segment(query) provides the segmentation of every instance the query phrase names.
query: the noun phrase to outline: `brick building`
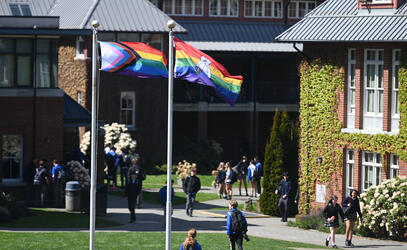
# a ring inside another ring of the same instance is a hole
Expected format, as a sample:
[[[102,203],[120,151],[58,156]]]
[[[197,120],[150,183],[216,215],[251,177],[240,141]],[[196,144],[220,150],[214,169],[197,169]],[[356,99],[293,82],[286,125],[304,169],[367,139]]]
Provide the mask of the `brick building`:
[[[332,177],[333,182],[320,183],[319,179],[312,180],[316,196],[310,200],[315,202],[314,207],[321,206],[330,193],[336,193],[342,200],[352,188],[364,192],[371,186],[380,184],[383,180],[397,176],[407,176],[405,132],[406,132],[405,87],[407,83],[399,77],[399,69],[404,68],[403,64],[406,53],[407,1],[401,0],[366,1],[356,0],[328,0],[309,14],[302,22],[298,23],[282,34],[276,39],[286,42],[300,42],[304,44],[303,55],[309,62],[317,58],[320,66],[333,65],[344,72],[342,82],[337,91],[336,118],[340,121],[341,127],[333,144],[340,149],[342,160],[338,170]],[[331,164],[329,158],[322,159],[317,163],[316,159],[306,160],[307,153],[312,158],[316,158],[324,150],[307,152],[307,131],[301,131],[303,144],[302,151],[304,156],[301,160],[301,172],[305,173],[311,164],[321,164],[321,160]],[[306,104],[306,100],[301,99],[301,113],[316,117],[318,109]],[[306,115],[301,116],[301,122],[308,122]],[[301,92],[308,87],[302,82]],[[326,189],[326,196],[317,196]],[[315,183],[320,185],[321,190],[317,190]]]

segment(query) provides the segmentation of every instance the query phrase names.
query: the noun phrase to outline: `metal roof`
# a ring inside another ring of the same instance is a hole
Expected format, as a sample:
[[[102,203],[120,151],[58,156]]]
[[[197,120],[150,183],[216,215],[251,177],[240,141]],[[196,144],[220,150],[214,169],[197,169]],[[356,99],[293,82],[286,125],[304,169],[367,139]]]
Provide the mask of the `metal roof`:
[[[288,26],[281,23],[265,22],[253,22],[219,21],[202,21],[178,20],[179,23],[188,30],[188,34],[181,34],[177,35],[178,38],[187,42],[198,49],[209,51],[236,51],[259,52],[296,52],[291,43],[283,44],[273,43],[276,36],[286,30]]]
[[[398,42],[407,41],[407,0],[404,0],[398,9],[366,9],[358,10],[357,5],[357,0],[328,0],[319,6],[311,12],[302,20],[277,37],[277,41],[296,42],[391,42]]]
[[[33,16],[60,16],[60,29],[76,30],[85,29],[91,29],[91,22],[96,19],[100,24],[99,31],[146,32],[168,32],[167,21],[172,19],[160,10],[148,0],[0,0],[0,16],[11,16],[10,4],[28,4]],[[181,25],[177,25],[174,31],[177,32],[187,32]]]

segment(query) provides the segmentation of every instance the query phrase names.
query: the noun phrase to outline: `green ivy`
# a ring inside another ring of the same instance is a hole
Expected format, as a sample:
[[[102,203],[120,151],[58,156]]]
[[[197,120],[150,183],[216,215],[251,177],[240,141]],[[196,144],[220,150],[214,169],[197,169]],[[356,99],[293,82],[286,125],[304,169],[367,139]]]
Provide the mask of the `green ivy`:
[[[338,102],[338,94],[343,92],[345,84],[345,76],[343,67],[327,63],[320,60],[310,63],[302,62],[299,68],[301,79],[300,110],[300,141],[301,145],[300,152],[300,162],[301,168],[300,173],[299,184],[301,187],[301,213],[308,213],[311,207],[311,203],[314,199],[314,193],[316,181],[327,184],[327,190],[338,188],[332,186],[336,182],[335,177],[343,164],[343,147],[352,148],[356,150],[362,150],[371,151],[379,153],[384,157],[390,153],[396,153],[403,161],[407,161],[407,131],[406,126],[407,120],[407,116],[402,114],[407,114],[407,60],[402,61],[399,72],[399,80],[400,118],[399,135],[378,134],[374,135],[369,135],[357,133],[341,133],[342,124],[339,120],[337,112]],[[317,160],[321,156],[323,160],[320,164]]]

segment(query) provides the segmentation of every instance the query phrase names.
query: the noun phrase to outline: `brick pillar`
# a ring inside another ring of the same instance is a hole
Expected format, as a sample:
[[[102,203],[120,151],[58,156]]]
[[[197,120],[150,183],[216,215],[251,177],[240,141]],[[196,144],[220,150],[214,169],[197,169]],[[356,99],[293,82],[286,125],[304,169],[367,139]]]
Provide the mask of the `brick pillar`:
[[[384,63],[383,84],[384,91],[383,96],[383,131],[391,131],[391,100],[392,78],[392,50],[390,49],[385,49],[384,52]]]
[[[381,180],[384,181],[385,179],[389,179],[390,177],[390,154],[386,153],[384,158],[383,161],[383,165],[381,175]]]
[[[363,49],[358,48],[360,49],[356,49],[356,68],[355,72],[356,88],[356,98],[355,102],[356,107],[355,116],[355,128],[358,129],[362,129],[363,127],[363,87],[364,83],[363,79],[364,79],[363,75],[364,69],[364,53]]]
[[[361,191],[362,187],[363,184],[361,182],[362,178],[361,173],[362,175],[362,152],[360,151],[356,151],[355,149],[354,154],[354,175],[353,179],[354,183],[354,188],[358,190],[359,191]],[[348,194],[347,194],[345,195],[350,195]]]

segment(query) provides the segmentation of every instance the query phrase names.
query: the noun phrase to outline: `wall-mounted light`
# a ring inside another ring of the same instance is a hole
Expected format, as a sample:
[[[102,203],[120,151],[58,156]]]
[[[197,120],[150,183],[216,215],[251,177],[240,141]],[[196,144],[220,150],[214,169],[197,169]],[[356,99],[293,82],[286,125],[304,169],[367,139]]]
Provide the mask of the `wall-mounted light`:
[[[322,156],[320,156],[317,158],[317,162],[320,166],[322,164],[323,160]]]

